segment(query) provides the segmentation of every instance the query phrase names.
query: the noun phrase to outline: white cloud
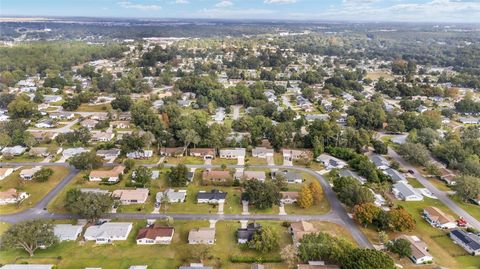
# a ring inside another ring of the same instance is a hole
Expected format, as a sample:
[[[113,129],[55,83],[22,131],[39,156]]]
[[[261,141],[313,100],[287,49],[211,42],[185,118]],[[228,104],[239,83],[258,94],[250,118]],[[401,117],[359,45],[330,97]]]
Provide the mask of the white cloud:
[[[191,3],[187,0],[176,0],[172,3],[179,4],[186,4]]]
[[[228,0],[223,0],[225,1],[221,1],[216,4],[215,3],[215,7],[228,7],[233,6],[233,2]]]
[[[298,1],[296,0],[264,0],[264,3],[271,4],[285,4],[289,3],[287,4],[295,3]]]
[[[248,18],[265,18],[265,17],[276,13],[276,11],[268,9],[256,9],[252,8],[242,9],[236,9],[214,8],[210,9],[206,8],[197,12],[198,17],[209,18],[233,18],[237,19]]]
[[[143,4],[135,3],[128,1],[122,1],[117,3],[123,8],[130,9],[135,9],[145,11],[151,11],[160,10],[161,8],[161,6],[153,4]]]

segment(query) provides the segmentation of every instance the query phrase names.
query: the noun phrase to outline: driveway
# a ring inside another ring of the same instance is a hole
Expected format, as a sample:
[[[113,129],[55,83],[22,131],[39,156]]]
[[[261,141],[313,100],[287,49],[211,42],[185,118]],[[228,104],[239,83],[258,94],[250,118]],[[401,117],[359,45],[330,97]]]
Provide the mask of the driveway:
[[[473,227],[478,230],[480,230],[480,221],[476,219],[469,214],[448,197],[448,193],[439,190],[427,179],[416,170],[413,166],[408,163],[398,154],[393,150],[390,147],[387,154],[396,161],[403,167],[406,169],[414,171],[414,177],[426,188],[443,203],[451,210],[456,214],[463,218]]]
[[[240,117],[240,108],[243,106],[239,105],[234,105],[233,107],[232,105],[233,113],[232,119],[234,120],[238,120]]]

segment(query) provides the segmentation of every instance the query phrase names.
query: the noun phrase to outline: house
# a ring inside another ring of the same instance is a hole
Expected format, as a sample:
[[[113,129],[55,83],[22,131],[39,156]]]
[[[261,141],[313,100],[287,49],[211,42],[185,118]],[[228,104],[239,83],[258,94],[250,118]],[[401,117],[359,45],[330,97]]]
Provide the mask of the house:
[[[17,156],[21,155],[25,152],[27,148],[17,145],[16,146],[10,147],[6,147],[1,150],[2,155],[9,156]]]
[[[158,109],[160,108],[164,105],[164,101],[162,100],[157,100],[152,103],[152,107],[156,108],[154,109]]]
[[[48,142],[54,139],[58,136],[58,133],[56,132],[48,132],[42,131],[28,130],[32,136],[36,141],[41,143]]]
[[[13,172],[14,171],[13,168],[6,168],[0,167],[0,180],[2,180],[11,175]]]
[[[305,158],[310,160],[312,155],[311,152],[306,150],[290,149],[282,149],[282,153],[284,160],[290,161],[303,159]]]
[[[256,263],[252,264],[252,265],[250,269],[265,269],[264,265]]]
[[[238,228],[237,231],[237,243],[240,244],[244,244],[252,240],[253,236],[255,232],[261,229],[261,225],[257,223],[249,223],[246,228]]]
[[[311,223],[304,221],[301,221],[297,222],[291,223],[289,228],[289,232],[292,236],[293,242],[297,245],[299,241],[305,234],[309,234],[318,232],[318,230]]]
[[[215,182],[225,182],[229,181],[233,179],[231,174],[230,171],[216,170],[204,170],[202,173],[202,179],[206,181]]]
[[[274,151],[273,149],[269,149],[265,147],[257,147],[252,150],[252,157],[258,158],[262,158],[273,157],[274,155]]]
[[[469,233],[463,230],[457,229],[455,229],[451,231],[449,235],[452,240],[463,248],[471,255],[475,256],[479,256],[480,254],[480,236],[476,235],[472,233]]]
[[[280,200],[281,203],[284,204],[292,204],[298,201],[299,193],[297,192],[280,192],[280,193],[282,197]]]
[[[98,121],[103,121],[108,119],[109,117],[108,118],[108,113],[106,112],[97,112],[93,113],[90,117],[90,119],[91,119]]]
[[[190,156],[199,157],[201,157],[206,160],[209,159],[214,159],[216,155],[216,150],[213,148],[195,148],[189,150],[190,154]]]
[[[81,147],[77,147],[79,148],[70,148],[63,150],[62,154],[65,159],[67,159],[76,155],[86,152],[90,151],[86,149]]]
[[[136,239],[137,244],[140,245],[165,244],[170,244],[173,238],[174,232],[174,227],[168,227],[158,226],[154,225],[153,227],[141,228],[138,233]]]
[[[115,241],[127,240],[129,234],[133,227],[132,223],[128,222],[107,222],[100,225],[96,225],[88,227],[85,231],[84,238],[88,241],[94,241],[98,244],[104,244],[111,243]]]
[[[138,188],[136,189],[131,189],[117,190],[113,191],[112,196],[120,201],[122,205],[137,204],[144,204],[148,198],[149,193],[149,189],[143,188]]]
[[[128,268],[130,269],[148,269],[148,266],[146,265],[133,265]]]
[[[119,166],[115,166],[113,169],[107,170],[94,170],[90,172],[89,179],[91,181],[99,181],[118,182],[119,180],[121,175],[124,173],[125,167],[121,165],[117,165]]]
[[[25,192],[19,192],[15,189],[14,188],[10,188],[5,191],[1,191],[0,194],[0,205],[14,204],[20,202],[25,199],[29,197],[29,194]]]
[[[205,266],[201,263],[191,263],[190,266],[180,266],[179,269],[213,269],[213,267],[207,266]]]
[[[440,179],[446,182],[447,184],[451,186],[456,184],[455,179],[456,175],[451,171],[445,168],[441,168],[440,171]]]
[[[336,169],[340,169],[344,168],[347,164],[347,163],[339,159],[329,155],[325,154],[320,154],[316,159],[317,162],[322,163],[326,170],[330,170],[336,168]]]
[[[429,263],[433,261],[433,257],[429,254],[427,245],[421,240],[416,236],[402,235],[397,238],[398,239],[404,239],[410,242],[411,253],[410,258],[415,264],[422,264]]]
[[[390,165],[388,161],[382,156],[381,155],[377,155],[375,154],[370,156],[370,161],[372,161],[378,169],[384,170],[388,169]]]
[[[25,180],[31,180],[36,172],[40,171],[41,169],[41,167],[39,166],[34,166],[36,167],[25,169],[23,169],[20,173],[20,177]]]
[[[44,95],[44,98],[43,102],[46,103],[53,103],[58,102],[62,100],[62,96],[58,95]]]
[[[284,178],[287,182],[287,183],[294,184],[292,183],[297,183],[299,184],[303,182],[303,178],[300,173],[285,171],[281,171],[273,173],[273,178],[275,179],[279,176]]]
[[[1,269],[53,269],[55,266],[51,264],[6,264],[2,266]]]
[[[462,117],[458,119],[460,120],[459,121],[464,124],[480,124],[480,118],[470,117]]]
[[[54,232],[55,236],[59,238],[59,241],[76,241],[78,237],[82,231],[83,227],[82,225],[62,224],[56,224],[54,227]]]
[[[312,122],[316,120],[327,121],[331,118],[330,117],[328,114],[307,114],[309,115],[305,115],[305,120],[309,122]]]
[[[98,131],[95,131],[91,132],[91,141],[96,142],[105,142],[112,141],[113,137],[114,139],[115,134],[111,132],[104,132]]]
[[[340,269],[340,267],[338,265],[326,264],[322,261],[309,261],[308,264],[297,264],[297,269]]]
[[[120,154],[120,149],[117,149],[113,148],[115,149],[103,150],[97,150],[96,155],[103,158],[104,159],[116,159]]]
[[[48,148],[44,147],[31,147],[28,153],[30,156],[41,157],[46,157],[50,155]]]
[[[233,149],[221,149],[219,153],[220,158],[229,159],[244,158],[246,155],[246,149],[244,148],[235,148]]]
[[[109,125],[111,128],[124,129],[130,128],[130,122],[128,121],[111,121]]]
[[[56,125],[54,121],[49,119],[45,119],[43,120],[42,120],[36,123],[35,126],[37,128],[54,128]]]
[[[89,129],[93,129],[99,122],[99,121],[92,119],[86,119],[80,122],[80,124],[81,126]]]
[[[187,191],[185,190],[180,190],[176,191],[173,189],[169,188],[163,192],[158,192],[156,195],[156,203],[161,203],[164,196],[166,196],[168,198],[168,202],[173,203],[181,203],[185,202]]]
[[[141,151],[130,152],[126,154],[126,157],[132,159],[147,159],[152,157],[153,155],[153,151],[151,150],[139,150]]]
[[[266,175],[264,171],[248,171],[240,172],[242,171],[237,171],[235,174],[235,179],[240,180],[244,179],[248,180],[252,180],[255,179],[263,182],[266,178]]]
[[[74,118],[74,113],[70,112],[51,112],[53,113],[49,113],[49,118],[57,120],[70,120]]]
[[[419,201],[423,200],[423,195],[409,184],[407,182],[403,181],[399,181],[393,185],[393,189],[392,190],[396,198],[400,200],[407,201]]]
[[[395,182],[406,181],[406,177],[403,174],[396,170],[392,168],[388,168],[384,170],[383,173],[389,176],[393,182]]]
[[[215,228],[196,228],[198,229],[193,229],[189,232],[188,239],[189,244],[210,244],[210,245],[215,243]]]
[[[185,148],[183,147],[175,147],[173,148],[161,148],[160,150],[160,154],[161,156],[174,157],[179,157],[183,156],[183,155]]]
[[[197,197],[197,203],[204,203],[213,204],[224,203],[226,198],[227,194],[226,192],[222,192],[218,190],[214,189],[209,192],[201,191],[198,192]]]
[[[445,229],[451,229],[456,228],[457,224],[454,218],[449,215],[445,214],[444,212],[439,209],[435,207],[428,207],[423,210],[423,212],[422,217],[431,225],[434,227]]]
[[[341,171],[340,169],[338,176],[341,177],[351,177],[357,179],[362,185],[366,183],[368,181],[365,178],[360,176],[356,173],[348,169],[342,169]]]

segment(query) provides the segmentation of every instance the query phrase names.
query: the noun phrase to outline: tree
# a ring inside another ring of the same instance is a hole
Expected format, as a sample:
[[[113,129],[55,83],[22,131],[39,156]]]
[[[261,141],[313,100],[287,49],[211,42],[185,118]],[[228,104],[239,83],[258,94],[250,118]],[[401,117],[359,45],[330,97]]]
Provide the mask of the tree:
[[[248,242],[249,249],[250,248],[254,249],[263,253],[267,253],[275,250],[278,249],[279,245],[279,241],[278,234],[269,226],[264,226],[259,230],[257,230],[254,234],[252,238],[253,239]]]
[[[268,182],[263,182],[256,180],[250,180],[245,183],[244,191],[245,195],[249,202],[251,204],[257,208],[262,210],[264,209],[271,208],[275,204],[279,204],[280,199],[281,195],[277,187],[274,183]]]
[[[39,171],[35,172],[33,176],[33,180],[37,182],[46,182],[53,173],[53,170],[50,168],[46,167],[42,167]]]
[[[410,213],[403,208],[400,207],[398,208],[393,209],[387,213],[389,226],[392,230],[401,232],[404,231],[410,231],[414,230],[416,226],[415,221]]]
[[[180,164],[175,167],[170,168],[170,170],[167,175],[169,180],[170,186],[177,187],[187,186],[186,185],[188,181],[187,172],[188,174],[188,169],[184,164]]]
[[[400,154],[407,160],[412,162],[416,164],[419,164],[425,166],[429,163],[430,159],[430,153],[428,149],[427,149],[425,145],[417,143],[416,144],[408,142],[407,142],[400,146]]]
[[[133,102],[129,95],[119,95],[115,99],[111,101],[111,105],[113,109],[119,109],[122,111],[128,111],[133,104]]]
[[[298,261],[298,251],[295,245],[291,244],[287,245],[281,250],[280,255],[284,262],[287,264],[288,268],[296,268]]]
[[[76,96],[72,96],[74,97],[67,98],[65,99],[63,104],[62,105],[63,109],[67,111],[73,111],[79,108],[81,104],[81,103],[80,99]]]
[[[454,187],[455,191],[456,189],[456,193],[463,201],[467,201],[471,199],[473,200],[477,198],[477,197],[480,193],[480,178],[478,177],[467,175],[460,175],[462,176],[457,176],[455,179],[456,184]]]
[[[374,140],[373,142],[373,146],[376,153],[381,154],[383,155],[388,153],[388,148],[386,144],[379,140]]]
[[[392,241],[387,244],[387,248],[390,252],[398,254],[400,258],[407,257],[411,256],[412,252],[411,249],[411,245],[410,241],[407,240],[402,238],[398,238],[398,239]]]
[[[30,97],[24,94],[19,94],[15,99],[8,104],[8,111],[11,117],[14,118],[30,118],[37,110],[37,106],[34,102],[30,101]]]
[[[346,255],[354,248],[352,244],[348,241],[342,238],[336,237],[324,232],[320,232],[318,233],[312,233],[306,234],[300,239],[298,248],[299,258],[303,261],[315,261],[322,260],[327,261],[340,264],[342,260],[344,260]]]
[[[366,204],[355,205],[354,208],[354,218],[357,223],[362,224],[366,226],[373,223],[373,222],[378,216],[381,209],[371,203],[364,203]]]
[[[319,182],[316,180],[314,181],[313,181],[309,184],[309,188],[312,194],[314,202],[314,204],[318,204],[320,203],[322,199],[322,195],[323,191],[321,186]]]
[[[152,171],[148,168],[144,166],[140,166],[131,174],[135,173],[135,174],[134,178],[133,175],[132,178],[135,182],[139,184],[143,187],[147,186],[150,182],[152,178]]]
[[[113,198],[110,196],[105,194],[85,192],[85,193],[77,189],[72,189],[67,192],[65,200],[65,208],[70,212],[78,215],[91,221],[95,220],[101,217],[110,211],[113,205]]]
[[[275,176],[275,180],[274,182],[279,191],[287,191],[288,189],[288,183],[286,179],[284,174],[280,173],[277,173]]]
[[[371,203],[374,201],[374,197],[370,190],[359,183],[355,178],[351,177],[336,177],[333,182],[334,186],[333,189],[337,194],[339,200],[349,206],[353,206],[358,204]]]
[[[58,239],[55,235],[53,229],[53,224],[44,220],[30,220],[18,223],[11,226],[1,237],[2,247],[14,249],[19,248],[23,248],[31,256],[33,256],[35,251],[39,248],[48,247],[58,242]]]
[[[96,169],[102,166],[103,162],[102,158],[98,156],[97,156],[95,152],[91,151],[92,152],[84,152],[76,155],[72,157],[68,160],[69,164],[73,166],[77,169],[83,170],[87,170]]]
[[[383,252],[376,250],[372,249],[368,249],[356,248],[348,253],[347,257],[341,263],[341,268],[358,269],[373,269],[371,268],[380,269],[393,269],[395,268],[393,259]]]
[[[143,149],[145,147],[146,143],[145,139],[137,132],[131,134],[127,134],[122,137],[121,144],[121,148],[124,153],[126,153]]]
[[[297,201],[298,205],[302,208],[310,208],[313,204],[314,201],[312,193],[310,189],[307,185],[303,185],[299,193],[299,196]]]
[[[183,141],[185,150],[192,142],[195,145],[199,143],[200,141],[200,137],[196,131],[192,129],[183,129],[179,131],[177,135],[181,141]]]

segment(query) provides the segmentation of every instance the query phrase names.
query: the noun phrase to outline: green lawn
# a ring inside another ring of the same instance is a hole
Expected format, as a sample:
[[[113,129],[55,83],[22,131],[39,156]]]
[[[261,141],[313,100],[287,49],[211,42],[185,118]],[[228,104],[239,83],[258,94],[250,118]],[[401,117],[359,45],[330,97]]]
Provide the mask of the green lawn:
[[[81,106],[74,112],[106,112],[112,109],[110,104],[91,105],[85,104],[81,104]]]
[[[267,160],[264,158],[248,157],[245,160],[245,164],[248,165],[267,165]]]
[[[212,165],[224,165],[222,164],[229,165],[236,165],[237,163],[237,159],[228,159],[220,158],[216,158],[212,160]]]
[[[0,161],[3,162],[9,163],[20,162],[39,162],[43,160],[44,159],[43,157],[39,157],[31,156],[27,153],[25,153],[25,154],[11,158],[1,158]]]
[[[203,164],[204,162],[205,161],[201,158],[199,157],[185,156],[183,157],[167,157],[164,162],[168,164]]]
[[[461,200],[458,196],[454,195],[451,195],[450,198],[466,211],[472,216],[478,220],[480,220],[480,206],[469,202],[465,202]]]
[[[27,168],[28,167],[23,167],[13,173],[8,177],[0,182],[0,190],[4,191],[10,188],[16,188],[23,192],[29,193],[30,195],[27,199],[21,202],[19,206],[15,205],[6,205],[0,206],[0,214],[8,214],[22,211],[27,209],[31,207],[41,200],[45,195],[49,192],[68,174],[69,170],[68,168],[59,166],[50,167],[54,172],[47,182],[39,183],[31,180],[29,181],[24,180],[19,177],[20,170]]]
[[[434,263],[443,266],[450,268],[477,269],[479,264],[479,258],[467,255],[467,253],[461,248],[453,243],[448,236],[448,232],[431,226],[420,216],[423,209],[428,206],[434,206],[455,217],[458,217],[443,204],[438,200],[426,198],[422,201],[414,202],[396,201],[395,203],[405,208],[414,218],[416,222],[416,230],[406,233],[408,234],[415,235],[422,239],[429,247],[429,251],[434,258]],[[376,242],[378,237],[376,232],[369,228],[370,229],[363,229],[368,237],[373,241]],[[406,268],[418,268],[411,263],[405,263]],[[389,233],[390,238],[394,238],[400,234],[398,233]]]
[[[279,256],[279,252],[282,247],[291,243],[291,238],[288,233],[286,227],[283,227],[281,222],[261,221],[259,223],[270,226],[276,231],[280,239],[280,249],[264,254],[239,246],[236,242],[235,230],[241,225],[235,221],[219,221],[216,225],[216,243],[209,247],[187,244],[188,233],[192,228],[208,227],[208,221],[174,221],[175,233],[172,245],[137,246],[134,239],[139,229],[145,225],[145,221],[137,221],[127,241],[118,241],[111,245],[96,245],[92,242],[83,243],[79,242],[65,242],[43,250],[38,250],[33,258],[29,258],[22,250],[1,250],[0,255],[0,263],[20,263],[24,262],[37,263],[54,263],[60,268],[72,268],[101,267],[105,269],[126,269],[133,265],[146,265],[153,269],[171,269],[194,262],[200,262],[198,253],[201,249],[209,248],[207,259],[202,262],[207,265],[214,266],[214,268],[241,269],[250,268],[250,264],[233,264],[228,260],[232,255],[253,256],[258,258],[265,257]],[[267,268],[274,268],[287,269],[284,264],[267,264]]]

